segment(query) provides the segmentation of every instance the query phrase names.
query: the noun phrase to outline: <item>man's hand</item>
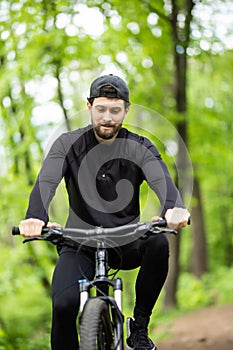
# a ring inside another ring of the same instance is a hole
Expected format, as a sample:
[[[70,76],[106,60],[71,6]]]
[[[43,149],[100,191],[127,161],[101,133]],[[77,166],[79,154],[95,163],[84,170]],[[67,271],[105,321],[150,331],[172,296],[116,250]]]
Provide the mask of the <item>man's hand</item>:
[[[190,214],[188,210],[186,209],[175,207],[172,209],[168,209],[165,214],[165,218],[167,222],[167,225],[169,228],[177,230],[186,226],[188,223],[190,216]]]
[[[163,219],[162,217],[157,216],[153,216],[151,220],[153,222],[159,221]]]
[[[25,237],[29,237],[33,236],[36,237],[41,235],[42,229],[45,225],[44,221],[37,219],[33,218],[29,218],[31,219],[22,220],[19,225],[20,234]],[[59,224],[54,222],[55,223],[48,222],[47,227],[50,228],[61,227]]]
[[[59,228],[62,226],[58,223],[54,222],[48,222],[46,227],[49,228]]]
[[[38,236],[42,235],[41,234],[42,228],[43,228],[45,224],[44,221],[38,219],[32,218],[28,218],[30,219],[22,220],[19,225],[20,234],[25,237]]]

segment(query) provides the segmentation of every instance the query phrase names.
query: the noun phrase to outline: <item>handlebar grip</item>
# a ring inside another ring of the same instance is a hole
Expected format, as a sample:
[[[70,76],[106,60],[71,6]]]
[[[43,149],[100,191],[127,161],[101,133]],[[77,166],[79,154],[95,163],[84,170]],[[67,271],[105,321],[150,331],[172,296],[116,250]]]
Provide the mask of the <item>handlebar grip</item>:
[[[12,235],[20,235],[20,231],[19,227],[12,227]],[[45,227],[43,228],[42,229],[42,234],[44,234],[48,232],[49,230],[49,228]]]
[[[20,232],[19,227],[12,227],[12,235],[20,235]]]
[[[156,222],[154,223],[156,223],[156,227],[167,227],[167,223],[166,219],[162,219]],[[191,223],[191,217],[189,217],[188,220],[188,225],[192,224]]]
[[[156,227],[166,227],[167,226],[167,222],[166,219],[162,219],[158,221],[153,222],[156,224]]]

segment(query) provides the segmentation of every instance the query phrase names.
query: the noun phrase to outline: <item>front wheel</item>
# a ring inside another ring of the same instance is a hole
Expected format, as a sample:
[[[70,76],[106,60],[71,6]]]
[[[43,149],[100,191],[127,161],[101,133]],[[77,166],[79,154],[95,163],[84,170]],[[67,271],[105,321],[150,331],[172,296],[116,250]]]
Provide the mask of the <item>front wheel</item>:
[[[111,322],[107,303],[103,300],[99,298],[90,298],[86,303],[83,311],[81,316],[80,331],[80,350],[111,350],[113,347],[113,335]]]

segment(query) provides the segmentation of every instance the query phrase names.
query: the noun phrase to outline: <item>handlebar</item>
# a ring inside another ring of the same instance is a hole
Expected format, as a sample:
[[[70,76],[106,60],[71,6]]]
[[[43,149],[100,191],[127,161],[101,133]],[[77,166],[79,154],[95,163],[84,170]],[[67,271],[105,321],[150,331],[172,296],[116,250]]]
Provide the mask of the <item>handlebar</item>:
[[[134,236],[143,237],[146,233],[148,237],[149,234],[168,233],[177,234],[177,231],[165,227],[167,224],[165,219],[162,220],[154,222],[141,222],[114,227],[112,228],[96,227],[92,229],[66,228],[42,228],[42,235],[38,237],[33,236],[25,239],[24,242],[27,242],[37,240],[46,240],[52,242],[53,244],[57,244],[67,239],[73,241],[87,241],[92,239],[97,240],[127,238]],[[12,235],[20,235],[20,231],[18,227],[12,227]],[[162,230],[158,228],[163,228]]]

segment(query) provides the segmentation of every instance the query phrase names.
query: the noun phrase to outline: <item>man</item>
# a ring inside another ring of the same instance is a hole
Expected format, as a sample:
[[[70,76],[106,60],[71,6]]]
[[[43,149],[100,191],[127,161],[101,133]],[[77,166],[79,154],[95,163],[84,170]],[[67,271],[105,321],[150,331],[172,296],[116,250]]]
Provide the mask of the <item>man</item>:
[[[160,201],[162,209],[161,216],[165,217],[170,228],[178,229],[187,225],[189,213],[184,207],[178,191],[171,179],[166,166],[162,160],[156,148],[148,139],[133,133],[122,127],[123,121],[130,109],[128,85],[119,77],[111,74],[99,77],[91,84],[87,107],[91,117],[92,125],[62,135],[56,140],[44,161],[43,165],[31,194],[26,219],[20,222],[20,232],[24,237],[40,235],[43,226],[54,227],[58,224],[49,222],[48,209],[51,200],[61,179],[65,178],[69,201],[69,213],[66,226],[86,228],[93,226],[112,227],[138,221],[140,213],[139,202],[139,192],[140,186],[145,179],[157,195]],[[166,279],[168,267],[168,242],[164,235],[150,236],[147,240],[137,239],[132,242],[123,242],[119,248],[121,259],[114,249],[109,249],[109,265],[114,268],[133,269],[140,266],[135,286],[136,292],[136,299],[134,311],[134,318],[129,319],[128,325],[129,330],[127,345],[129,349],[140,350],[151,350],[156,348],[152,341],[148,336],[148,324],[154,306]],[[76,330],[76,322],[79,306],[79,293],[77,281],[84,277],[92,280],[94,276],[94,247],[79,249],[66,245],[60,245],[58,249],[59,257],[53,276],[52,287],[53,313],[51,340],[52,350],[73,350],[78,349],[78,338]],[[156,221],[160,218],[156,216],[152,220]]]

